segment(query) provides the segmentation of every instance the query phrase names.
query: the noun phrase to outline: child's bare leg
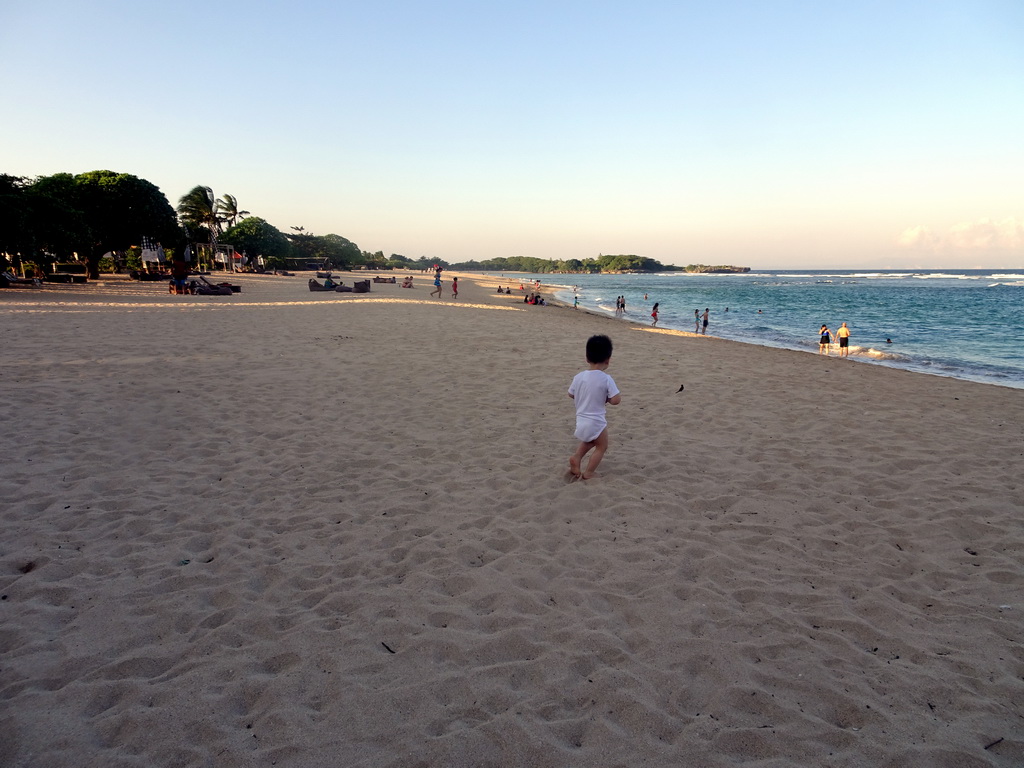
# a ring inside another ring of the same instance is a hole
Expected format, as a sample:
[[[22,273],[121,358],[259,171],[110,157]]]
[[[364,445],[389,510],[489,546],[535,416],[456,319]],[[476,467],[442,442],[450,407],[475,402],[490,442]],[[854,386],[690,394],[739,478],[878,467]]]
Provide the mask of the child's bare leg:
[[[594,450],[589,459],[586,471],[581,476],[584,480],[592,478],[606,451],[609,443],[607,427],[606,427],[592,444],[594,446]]]
[[[570,469],[571,474],[578,478],[582,476],[581,462],[588,451],[595,446],[595,442],[581,442],[576,451],[569,459]]]

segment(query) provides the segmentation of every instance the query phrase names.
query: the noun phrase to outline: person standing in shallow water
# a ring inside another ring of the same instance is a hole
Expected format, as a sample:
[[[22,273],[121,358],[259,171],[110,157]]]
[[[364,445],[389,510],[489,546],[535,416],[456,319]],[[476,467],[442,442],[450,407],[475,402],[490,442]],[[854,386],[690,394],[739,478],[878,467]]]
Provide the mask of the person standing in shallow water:
[[[707,329],[709,322],[709,308],[706,308],[702,316],[702,328],[701,333],[706,334]]]
[[[839,344],[839,353],[840,357],[848,357],[849,351],[849,342],[850,332],[846,322],[843,322],[837,331],[836,334]]]
[[[828,356],[830,344],[831,342],[830,331],[826,324],[822,324],[820,332],[819,345],[819,353]]]
[[[653,306],[651,316],[653,318],[652,327],[656,326],[658,321],[659,309],[660,303],[656,302]]]
[[[699,309],[695,309],[694,313],[695,315],[695,333],[700,333],[700,326],[701,320],[700,316]]]

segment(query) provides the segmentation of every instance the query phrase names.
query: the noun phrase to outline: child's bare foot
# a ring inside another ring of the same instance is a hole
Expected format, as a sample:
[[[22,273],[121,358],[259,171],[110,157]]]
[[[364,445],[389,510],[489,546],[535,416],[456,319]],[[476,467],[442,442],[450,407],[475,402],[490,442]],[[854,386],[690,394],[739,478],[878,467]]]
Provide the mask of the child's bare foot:
[[[593,478],[599,476],[596,472],[588,471],[579,476],[583,480],[588,480]]]
[[[574,455],[569,458],[570,474],[579,479],[582,475],[580,463],[580,459]]]

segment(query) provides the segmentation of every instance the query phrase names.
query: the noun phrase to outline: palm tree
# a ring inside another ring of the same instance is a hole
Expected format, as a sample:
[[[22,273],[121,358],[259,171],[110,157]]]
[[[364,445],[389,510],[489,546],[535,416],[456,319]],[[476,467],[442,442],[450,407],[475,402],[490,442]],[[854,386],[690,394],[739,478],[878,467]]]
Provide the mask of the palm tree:
[[[196,230],[207,230],[209,243],[214,243],[220,231],[220,221],[217,215],[217,201],[213,191],[210,187],[200,185],[195,187],[180,198],[177,210],[182,223],[189,229],[192,236],[200,233]]]
[[[226,194],[221,198],[216,200],[216,212],[221,222],[226,223],[229,228],[235,226],[238,219],[249,215],[250,211],[239,210],[237,199],[234,195]]]

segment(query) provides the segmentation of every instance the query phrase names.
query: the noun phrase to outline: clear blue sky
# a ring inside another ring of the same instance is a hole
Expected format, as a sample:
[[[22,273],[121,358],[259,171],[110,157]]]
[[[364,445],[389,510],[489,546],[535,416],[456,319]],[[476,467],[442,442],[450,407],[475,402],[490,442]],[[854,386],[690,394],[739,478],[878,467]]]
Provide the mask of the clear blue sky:
[[[238,197],[241,206],[287,232],[292,225],[348,237],[365,250],[457,260],[517,255],[582,259],[602,253],[636,253],[668,263],[729,263],[760,267],[1024,267],[1024,4],[1019,0],[954,0],[851,2],[561,0],[502,2],[431,0],[140,3],[135,0],[5,0],[0,6],[0,173],[28,176],[106,169],[136,174],[158,185],[172,203],[198,183]]]

